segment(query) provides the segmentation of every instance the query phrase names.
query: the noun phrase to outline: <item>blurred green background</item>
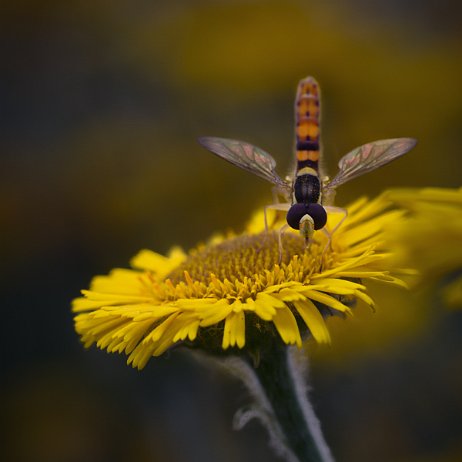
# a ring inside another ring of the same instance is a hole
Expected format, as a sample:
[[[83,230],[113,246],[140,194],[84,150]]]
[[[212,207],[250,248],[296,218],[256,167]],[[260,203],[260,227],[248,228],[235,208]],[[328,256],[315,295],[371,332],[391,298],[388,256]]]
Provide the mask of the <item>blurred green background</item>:
[[[69,303],[94,276],[124,265],[142,247],[164,252],[175,244],[188,248],[219,230],[240,230],[255,208],[271,202],[270,185],[202,151],[195,139],[203,134],[247,140],[274,154],[282,176],[291,164],[293,133],[293,102],[297,81],[307,75],[316,76],[323,90],[323,143],[332,173],[339,158],[353,147],[375,139],[404,136],[417,137],[420,145],[405,158],[342,187],[337,195],[340,206],[364,194],[373,196],[389,186],[460,186],[462,106],[461,3],[453,1],[309,1],[213,0],[183,1],[8,1],[3,2],[0,24],[3,69],[0,78],[0,200],[2,327],[2,459],[28,462],[135,461],[222,462],[276,460],[267,445],[267,435],[255,421],[238,434],[230,429],[234,410],[248,402],[241,385],[209,371],[176,352],[150,362],[142,373],[125,366],[125,358],[93,349],[84,352],[73,329]],[[436,289],[414,294],[375,287],[380,307],[374,315],[359,307],[355,320],[332,322],[333,346],[313,349],[313,402],[337,461],[462,461],[462,358],[461,315],[443,310]]]

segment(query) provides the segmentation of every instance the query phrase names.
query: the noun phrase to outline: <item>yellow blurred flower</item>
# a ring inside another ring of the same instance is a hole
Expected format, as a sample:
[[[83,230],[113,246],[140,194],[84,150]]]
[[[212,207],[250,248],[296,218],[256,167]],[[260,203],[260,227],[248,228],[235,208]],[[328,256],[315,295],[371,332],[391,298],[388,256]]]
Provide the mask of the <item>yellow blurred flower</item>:
[[[388,191],[385,196],[399,206],[409,211],[407,218],[396,223],[391,232],[392,242],[397,265],[411,265],[420,272],[419,280],[421,284],[430,284],[436,282],[444,284],[443,297],[448,306],[462,306],[462,189],[426,188],[424,189],[400,189]]]
[[[351,315],[350,306],[358,299],[373,307],[374,303],[363,284],[367,279],[396,284],[403,284],[388,271],[389,256],[383,246],[384,230],[402,218],[402,211],[388,209],[389,202],[381,196],[372,201],[362,198],[348,207],[348,216],[330,237],[324,231],[317,231],[310,246],[306,249],[302,237],[289,231],[282,235],[282,252],[279,245],[279,230],[283,221],[271,214],[268,232],[263,229],[263,213],[255,215],[242,235],[218,236],[186,254],[176,247],[165,257],[148,250],[141,251],[131,262],[134,269],[115,269],[107,276],[98,276],[93,279],[90,289],[82,291],[83,297],[74,300],[75,327],[86,347],[94,344],[109,351],[128,354],[128,363],[142,369],[151,356],[159,356],[172,346],[179,344],[220,353],[231,348],[235,351],[244,349],[256,358],[266,342],[279,338],[285,344],[302,345],[302,339],[310,335],[319,343],[329,343],[330,337],[324,319],[330,315]],[[326,230],[333,229],[342,217],[342,213],[330,213]]]

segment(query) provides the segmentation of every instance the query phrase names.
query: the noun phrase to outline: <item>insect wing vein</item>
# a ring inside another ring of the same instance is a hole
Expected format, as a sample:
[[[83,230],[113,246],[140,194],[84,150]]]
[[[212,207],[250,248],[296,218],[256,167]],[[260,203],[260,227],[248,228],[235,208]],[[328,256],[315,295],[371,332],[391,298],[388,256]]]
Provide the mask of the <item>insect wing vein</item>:
[[[213,137],[202,137],[197,140],[203,147],[227,161],[276,185],[281,188],[286,192],[291,190],[291,186],[281,178],[275,171],[276,163],[273,157],[260,148],[243,141]]]
[[[327,186],[330,190],[350,180],[382,166],[403,155],[413,148],[416,144],[416,140],[411,138],[398,138],[396,139],[391,139],[375,141],[358,147],[347,154],[339,161],[339,172]]]

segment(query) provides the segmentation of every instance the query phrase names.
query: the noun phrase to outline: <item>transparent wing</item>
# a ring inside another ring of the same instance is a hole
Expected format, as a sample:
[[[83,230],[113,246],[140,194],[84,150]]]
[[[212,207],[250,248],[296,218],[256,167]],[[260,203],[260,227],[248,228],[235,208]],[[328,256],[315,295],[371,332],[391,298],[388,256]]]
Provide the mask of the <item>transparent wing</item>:
[[[409,151],[416,145],[417,141],[412,138],[399,138],[395,139],[391,139],[375,141],[358,147],[347,154],[340,160],[338,165],[340,170],[336,176],[331,180],[325,188],[332,189],[352,179],[376,169],[381,166],[386,164],[403,155]]]
[[[246,142],[229,139],[213,137],[201,137],[197,140],[203,147],[222,158],[233,164],[266,180],[271,182],[279,187],[289,195],[292,189],[291,185],[279,177],[275,171],[276,163],[272,156],[261,149]]]

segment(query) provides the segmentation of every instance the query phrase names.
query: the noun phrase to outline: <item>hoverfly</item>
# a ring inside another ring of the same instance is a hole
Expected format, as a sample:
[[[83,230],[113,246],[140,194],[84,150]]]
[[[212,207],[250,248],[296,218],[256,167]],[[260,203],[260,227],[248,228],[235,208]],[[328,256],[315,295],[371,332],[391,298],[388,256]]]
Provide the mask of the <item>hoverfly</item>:
[[[299,81],[295,103],[295,134],[296,168],[293,176],[282,179],[275,171],[276,163],[272,156],[260,148],[243,141],[213,137],[202,137],[198,139],[199,143],[208,150],[231,163],[260,177],[274,184],[277,192],[287,199],[287,204],[277,204],[269,207],[287,211],[287,224],[292,228],[300,231],[307,244],[315,231],[324,228],[327,221],[326,206],[331,205],[337,187],[350,180],[380,167],[407,153],[417,144],[414,138],[398,138],[375,141],[359,146],[341,158],[338,164],[339,170],[336,176],[331,180],[320,173],[321,152],[320,143],[320,94],[319,85],[312,76]]]

